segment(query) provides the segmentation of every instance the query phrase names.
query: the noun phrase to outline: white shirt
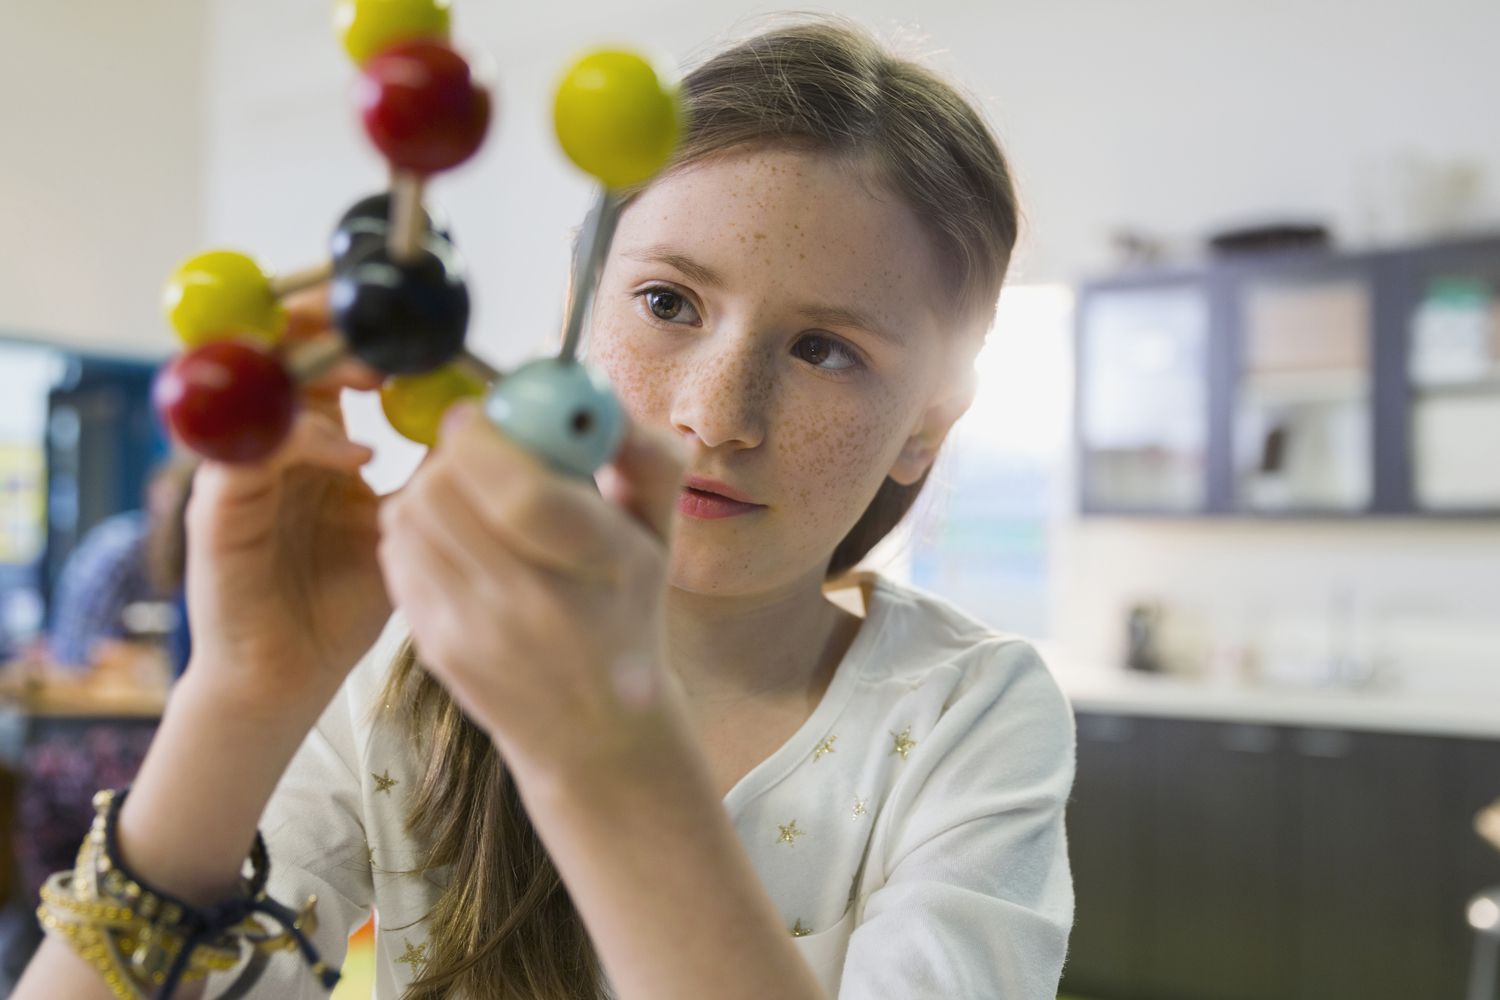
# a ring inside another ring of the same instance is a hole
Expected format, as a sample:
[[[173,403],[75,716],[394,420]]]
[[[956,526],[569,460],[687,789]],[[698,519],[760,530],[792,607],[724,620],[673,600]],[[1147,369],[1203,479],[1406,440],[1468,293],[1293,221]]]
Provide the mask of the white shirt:
[[[816,709],[793,736],[740,780],[723,799],[725,807],[785,925],[832,999],[1054,1000],[1074,911],[1063,814],[1074,776],[1075,750],[1072,709],[1034,648],[1020,638],[992,631],[934,595],[869,574],[858,577],[866,617]],[[421,852],[404,827],[408,793],[418,785],[422,762],[396,721],[375,717],[376,701],[405,630],[394,618],[308,737],[268,805],[262,828],[272,856],[272,897],[295,908],[310,894],[318,895],[316,943],[331,966],[343,962],[348,935],[378,910],[376,1000],[396,1000],[418,969],[427,942],[425,917],[441,891],[438,876],[393,874],[417,866]],[[251,996],[308,999],[324,996],[297,954],[277,954]]]

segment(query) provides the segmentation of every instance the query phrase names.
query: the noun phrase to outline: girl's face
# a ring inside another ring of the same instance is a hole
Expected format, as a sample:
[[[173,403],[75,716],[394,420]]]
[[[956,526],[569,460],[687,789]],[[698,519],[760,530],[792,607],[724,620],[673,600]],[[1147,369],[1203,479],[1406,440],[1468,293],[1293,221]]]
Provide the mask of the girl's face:
[[[761,149],[699,163],[657,180],[623,212],[596,298],[588,358],[609,377],[632,419],[679,431],[690,443],[688,473],[721,481],[760,507],[732,517],[709,520],[680,511],[673,549],[672,584],[687,591],[724,596],[765,592],[821,579],[833,550],[860,517],[887,475],[908,484],[923,473],[943,435],[968,402],[947,376],[946,344],[958,331],[941,329],[944,312],[933,253],[916,217],[902,202],[863,180],[862,173],[830,155]]]

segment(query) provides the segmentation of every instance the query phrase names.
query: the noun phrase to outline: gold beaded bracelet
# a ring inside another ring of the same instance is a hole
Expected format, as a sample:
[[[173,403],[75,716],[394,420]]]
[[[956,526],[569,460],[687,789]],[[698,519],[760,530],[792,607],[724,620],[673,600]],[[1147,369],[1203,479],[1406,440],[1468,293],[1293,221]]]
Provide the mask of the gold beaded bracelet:
[[[307,937],[316,931],[315,896],[295,912],[266,896],[269,861],[262,838],[257,834],[251,857],[252,874],[241,877],[238,895],[211,907],[195,907],[149,886],[130,872],[121,859],[116,834],[117,816],[127,790],[97,792],[93,824],[78,853],[73,871],[54,873],[42,888],[38,917],[45,930],[56,934],[103,976],[113,995],[121,1000],[150,1000],[154,989],[166,1000],[180,983],[190,983],[239,965],[244,944],[252,949],[251,963],[229,988],[229,995],[243,995],[265,967],[266,957],[277,951],[300,949],[314,974],[329,991],[338,982],[339,972],[328,969]],[[280,925],[279,934],[256,918],[263,913]]]

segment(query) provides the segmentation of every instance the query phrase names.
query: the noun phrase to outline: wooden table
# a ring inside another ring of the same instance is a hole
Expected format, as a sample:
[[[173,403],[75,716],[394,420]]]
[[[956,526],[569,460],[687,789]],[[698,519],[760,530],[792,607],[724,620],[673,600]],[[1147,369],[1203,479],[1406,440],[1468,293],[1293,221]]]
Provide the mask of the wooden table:
[[[125,684],[106,672],[77,679],[48,672],[44,682],[37,683],[35,671],[0,670],[0,768],[0,902],[19,888],[30,894],[36,887],[38,855],[48,860],[45,867],[68,864],[66,844],[87,829],[93,790],[130,781],[166,705],[166,688]],[[55,849],[46,845],[59,840]]]

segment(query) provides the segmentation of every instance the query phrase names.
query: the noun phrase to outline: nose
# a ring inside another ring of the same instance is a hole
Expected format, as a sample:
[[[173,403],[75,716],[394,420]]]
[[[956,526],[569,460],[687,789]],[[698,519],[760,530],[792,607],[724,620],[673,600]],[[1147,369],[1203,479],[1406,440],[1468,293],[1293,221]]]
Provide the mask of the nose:
[[[705,448],[733,447],[747,449],[757,447],[763,442],[773,398],[773,358],[768,355],[765,345],[756,343],[753,337],[732,338],[721,333],[717,336],[706,337],[688,365],[683,366],[685,373],[674,392],[670,419],[675,430],[698,439]]]

